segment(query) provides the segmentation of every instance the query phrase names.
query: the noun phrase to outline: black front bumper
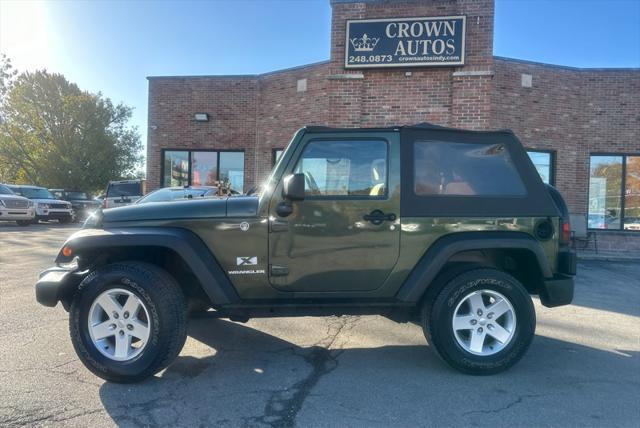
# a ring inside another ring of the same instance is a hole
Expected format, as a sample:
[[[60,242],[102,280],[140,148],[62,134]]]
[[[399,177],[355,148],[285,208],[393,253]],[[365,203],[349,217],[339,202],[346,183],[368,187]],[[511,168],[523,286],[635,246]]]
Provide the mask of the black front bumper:
[[[45,306],[54,307],[61,300],[66,308],[73,293],[86,274],[86,272],[80,272],[60,267],[54,267],[44,271],[39,275],[39,279],[35,286],[36,300],[41,304]]]
[[[72,216],[71,212],[52,212],[50,211],[47,215],[43,216],[38,216],[43,219],[50,220],[70,219],[73,217]]]

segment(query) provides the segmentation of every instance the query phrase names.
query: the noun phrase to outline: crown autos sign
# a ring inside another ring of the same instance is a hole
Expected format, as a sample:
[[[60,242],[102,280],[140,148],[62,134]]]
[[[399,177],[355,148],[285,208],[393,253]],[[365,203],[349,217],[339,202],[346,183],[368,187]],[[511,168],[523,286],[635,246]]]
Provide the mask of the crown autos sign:
[[[445,17],[436,17],[385,19],[347,20],[345,59],[345,68],[411,67],[440,66],[455,66],[464,64],[466,20],[465,16],[449,16]]]

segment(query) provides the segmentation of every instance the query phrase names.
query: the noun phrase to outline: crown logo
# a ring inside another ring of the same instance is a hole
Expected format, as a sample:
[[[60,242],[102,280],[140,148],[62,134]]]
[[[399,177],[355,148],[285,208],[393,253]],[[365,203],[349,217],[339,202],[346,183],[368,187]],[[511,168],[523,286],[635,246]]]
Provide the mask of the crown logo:
[[[360,38],[354,38],[350,39],[350,42],[354,48],[355,52],[368,52],[373,50],[380,40],[380,38],[374,38],[368,37],[366,33]]]

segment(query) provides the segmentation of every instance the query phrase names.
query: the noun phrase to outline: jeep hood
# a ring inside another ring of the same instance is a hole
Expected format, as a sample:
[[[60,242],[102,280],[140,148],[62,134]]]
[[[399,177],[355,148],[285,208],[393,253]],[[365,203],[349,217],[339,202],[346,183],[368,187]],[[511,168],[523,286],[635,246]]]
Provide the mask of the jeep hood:
[[[154,202],[138,204],[103,210],[103,223],[134,221],[179,219],[213,218],[230,217],[249,217],[257,215],[258,197],[227,197],[218,198],[165,202]]]

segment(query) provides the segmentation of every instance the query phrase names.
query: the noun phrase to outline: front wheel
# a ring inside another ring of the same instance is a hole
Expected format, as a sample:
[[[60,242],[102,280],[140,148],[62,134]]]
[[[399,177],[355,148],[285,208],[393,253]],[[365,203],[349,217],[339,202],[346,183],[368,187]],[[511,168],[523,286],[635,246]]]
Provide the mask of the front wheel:
[[[92,372],[105,380],[124,383],[140,381],[156,373],[169,365],[179,353],[186,339],[186,305],[183,293],[175,281],[168,273],[154,265],[136,262],[126,262],[109,265],[90,274],[81,283],[70,308],[70,333],[75,350],[83,364]]]
[[[518,361],[526,352],[534,336],[536,319],[535,312],[530,296],[522,284],[512,276],[494,269],[477,269],[463,273],[447,283],[432,301],[426,303],[423,308],[423,328],[428,341],[442,359],[456,369],[469,374],[482,375],[493,374],[506,370]]]

